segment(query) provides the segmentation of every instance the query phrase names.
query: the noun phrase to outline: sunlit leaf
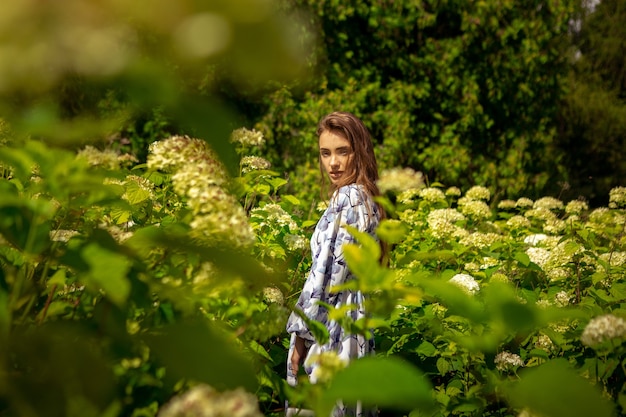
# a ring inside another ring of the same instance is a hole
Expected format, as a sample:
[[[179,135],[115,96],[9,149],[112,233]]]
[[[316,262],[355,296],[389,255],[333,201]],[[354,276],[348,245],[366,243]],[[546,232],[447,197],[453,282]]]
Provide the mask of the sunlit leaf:
[[[355,404],[360,401],[365,407],[370,406],[409,411],[415,409],[430,410],[433,406],[430,383],[420,370],[404,360],[394,357],[379,358],[367,357],[353,362],[344,370],[337,374],[320,400],[317,411],[319,415],[327,415],[337,401],[341,400],[347,404]],[[373,381],[384,381],[384,383],[373,383]]]
[[[85,277],[87,286],[96,289],[102,289],[105,293],[106,297],[119,306],[125,303],[130,292],[130,283],[127,277],[130,266],[129,259],[118,253],[113,252],[95,243],[91,243],[84,247],[81,253],[85,261],[89,266],[89,271]]]

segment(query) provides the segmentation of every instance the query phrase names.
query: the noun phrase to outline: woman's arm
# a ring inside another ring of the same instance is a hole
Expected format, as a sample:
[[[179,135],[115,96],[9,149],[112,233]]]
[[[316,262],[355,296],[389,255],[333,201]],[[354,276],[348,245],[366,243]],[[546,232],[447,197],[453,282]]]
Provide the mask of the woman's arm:
[[[299,366],[305,358],[306,354],[305,340],[297,335],[295,337],[295,343],[291,358],[290,357],[291,363],[291,367],[294,375],[297,375],[299,368]]]

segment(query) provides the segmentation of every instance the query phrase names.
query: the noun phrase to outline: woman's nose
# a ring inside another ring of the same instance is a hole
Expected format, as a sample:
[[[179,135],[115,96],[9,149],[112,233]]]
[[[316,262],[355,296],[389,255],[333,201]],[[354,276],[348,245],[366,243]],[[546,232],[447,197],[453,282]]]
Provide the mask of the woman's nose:
[[[330,165],[333,166],[337,166],[339,165],[339,161],[336,155],[331,155],[330,161]]]

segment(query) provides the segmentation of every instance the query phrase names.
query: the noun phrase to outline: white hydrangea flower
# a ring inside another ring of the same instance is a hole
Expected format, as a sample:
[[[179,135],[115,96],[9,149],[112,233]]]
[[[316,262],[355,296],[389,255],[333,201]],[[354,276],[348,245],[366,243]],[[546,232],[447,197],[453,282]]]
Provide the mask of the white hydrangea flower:
[[[462,289],[469,294],[476,294],[480,289],[478,282],[474,278],[474,277],[468,274],[456,274],[448,281]]]
[[[62,242],[68,242],[71,238],[80,234],[79,232],[74,230],[69,230],[60,229],[56,230],[53,230],[49,232],[50,239],[51,241]],[[2,243],[0,240],[0,244]]]
[[[615,209],[618,208],[626,208],[626,187],[620,186],[622,187],[616,187],[610,190],[609,197],[609,208]]]
[[[608,208],[604,207],[600,207],[593,210],[589,215],[589,222],[598,223],[608,223],[612,220],[612,216],[611,212]]]
[[[311,375],[311,383],[322,383],[330,381],[337,372],[343,369],[348,365],[348,361],[343,359],[334,351],[326,351],[315,355],[311,355],[307,360],[306,366],[315,366]]]
[[[571,220],[572,215],[579,215],[583,212],[587,210],[588,210],[588,205],[585,201],[577,200],[573,200],[569,202],[568,202],[566,206],[565,207],[565,212],[569,215]]]
[[[305,237],[298,235],[290,234],[286,234],[284,238],[284,242],[289,250],[293,252],[304,250],[308,247],[309,243]]]
[[[263,134],[255,129],[240,128],[235,130],[231,134],[230,141],[233,143],[239,144],[245,147],[260,147],[264,145],[265,141]]]
[[[599,259],[605,262],[612,267],[618,267],[626,265],[626,252],[617,251],[615,252],[603,253],[599,255]]]
[[[379,180],[377,181],[377,185],[382,195],[389,191],[399,193],[411,189],[418,188],[422,188],[424,184],[423,174],[410,168],[400,168],[396,167],[382,171]]]
[[[515,200],[505,199],[506,200],[502,200],[497,204],[498,209],[504,210],[508,210],[513,209],[516,207],[516,202]]]
[[[458,208],[463,214],[472,219],[478,221],[489,219],[492,215],[491,209],[484,201],[476,200],[468,200],[461,198],[458,203]]]
[[[524,215],[528,218],[537,219],[544,222],[551,220],[556,219],[556,215],[548,209],[544,207],[537,207],[526,211]]]
[[[623,319],[612,314],[608,314],[596,317],[589,321],[585,328],[581,337],[581,341],[585,346],[593,348],[609,340],[620,339],[626,336],[626,321]]]
[[[459,242],[463,245],[480,249],[488,247],[494,243],[498,242],[502,242],[505,238],[503,236],[495,233],[491,233],[473,232],[462,238]]]
[[[550,253],[547,249],[539,247],[531,247],[526,250],[526,253],[529,257],[531,261],[536,264],[542,268],[545,266],[549,259]]]
[[[161,170],[167,172],[173,172],[186,166],[195,164],[202,161],[214,166],[214,169],[221,169],[224,173],[225,171],[215,153],[211,149],[206,141],[199,139],[186,136],[173,136],[166,139],[154,142],[149,145],[147,163],[149,169]]]
[[[446,196],[451,197],[457,197],[461,196],[461,191],[458,187],[454,186],[453,186],[446,189],[445,194]]]
[[[445,208],[447,209],[438,209],[430,212],[427,217],[427,222],[432,235],[437,238],[448,238],[452,237],[457,238],[461,238],[467,235],[469,233],[464,229],[453,223],[455,223],[466,219],[464,215],[455,209]]]
[[[533,202],[531,199],[524,197],[520,198],[516,201],[516,207],[519,208],[525,208],[532,207],[534,203]]]
[[[567,292],[563,291],[559,291],[555,296],[555,304],[560,307],[565,307],[569,305],[570,303],[571,297]]]
[[[261,207],[254,208],[250,213],[251,217],[257,217],[263,220],[259,223],[259,227],[268,226],[271,228],[281,228],[286,226],[291,233],[298,231],[299,228],[289,213],[288,213],[279,205],[275,203],[268,203]]]
[[[261,157],[255,156],[244,156],[241,160],[240,164],[241,166],[241,173],[245,174],[252,171],[262,170],[266,170],[271,168],[271,163],[267,160]]]
[[[471,200],[478,200],[489,201],[491,195],[489,189],[483,186],[473,186],[465,193],[465,197]]]
[[[322,201],[318,203],[317,202],[316,209],[319,212],[324,212],[328,207],[328,201]]]
[[[268,303],[272,303],[282,305],[284,304],[284,296],[281,290],[275,287],[265,287],[263,290],[263,299]]]
[[[423,199],[432,203],[445,202],[445,196],[444,192],[437,188],[431,187],[427,187],[419,191],[419,196]]]
[[[540,333],[537,339],[537,340],[534,345],[536,348],[541,349],[547,352],[552,352],[555,348],[555,346],[551,339],[546,334]]]
[[[420,196],[421,189],[417,188],[412,188],[402,192],[398,195],[397,200],[398,201],[403,204],[408,204],[412,203],[415,198]]]
[[[552,218],[554,219],[547,219],[543,226],[543,230],[547,233],[553,234],[557,234],[561,232],[565,229],[566,225],[566,222],[562,220],[557,218]]]
[[[110,149],[101,150],[89,145],[77,152],[76,159],[85,160],[90,166],[97,166],[112,170],[119,169],[120,165],[119,156],[116,152]]]
[[[515,215],[510,218],[506,221],[506,225],[510,228],[516,230],[529,228],[531,226],[531,222],[525,217],[520,215]]]
[[[534,202],[533,207],[534,209],[542,208],[553,211],[554,210],[560,210],[564,208],[563,202],[553,197],[542,197]]]
[[[556,267],[554,268],[547,268],[546,274],[549,279],[549,280],[554,281],[566,280],[572,276],[572,272],[570,269],[563,267]]]
[[[518,367],[523,367],[524,363],[520,356],[509,352],[504,351],[497,354],[494,360],[497,369],[501,371],[507,371],[512,370]]]
[[[183,394],[174,397],[160,409],[157,415],[159,417],[263,417],[263,414],[259,411],[258,401],[255,395],[248,392],[241,388],[229,391],[219,392],[208,385],[202,384],[194,387]]]
[[[478,263],[474,262],[468,262],[464,264],[464,270],[470,273],[476,273],[480,271],[480,266]]]

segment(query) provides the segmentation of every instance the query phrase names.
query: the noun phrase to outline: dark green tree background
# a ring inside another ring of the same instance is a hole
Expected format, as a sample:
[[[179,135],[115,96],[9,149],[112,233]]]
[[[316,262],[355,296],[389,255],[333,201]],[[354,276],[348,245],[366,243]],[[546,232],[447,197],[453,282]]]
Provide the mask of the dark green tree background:
[[[592,11],[583,0],[515,1],[425,0],[416,2],[376,1],[291,0],[286,8],[308,14],[310,21],[308,31],[316,36],[319,46],[311,52],[315,77],[266,93],[252,118],[268,138],[272,148],[267,151],[274,164],[306,183],[315,164],[315,124],[322,115],[336,109],[351,111],[363,118],[375,137],[380,167],[409,166],[424,172],[430,181],[467,188],[475,183],[490,187],[498,198],[549,195],[572,199],[582,196],[594,204],[604,204],[610,190],[626,172],[621,153],[625,147],[624,86],[624,11],[618,0],[606,0]]]

